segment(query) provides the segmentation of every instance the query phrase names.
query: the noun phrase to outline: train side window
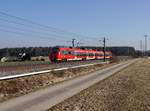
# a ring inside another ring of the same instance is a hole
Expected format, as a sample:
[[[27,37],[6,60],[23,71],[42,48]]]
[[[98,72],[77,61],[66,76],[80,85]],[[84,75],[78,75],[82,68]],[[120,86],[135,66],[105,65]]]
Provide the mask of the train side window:
[[[96,52],[95,56],[99,56],[98,52],[97,54]]]
[[[110,56],[110,54],[106,54],[106,56]]]
[[[69,51],[71,55],[74,55],[74,51]]]
[[[83,53],[83,56],[86,56],[86,53]]]
[[[83,56],[83,53],[80,53],[80,56]]]
[[[80,53],[78,52],[74,52],[75,57],[76,56],[80,56]]]
[[[79,52],[77,52],[77,56],[81,56],[81,53]]]
[[[98,55],[102,57],[105,55],[103,54]]]
[[[81,53],[81,56],[86,56],[86,54],[85,53]]]
[[[94,54],[93,53],[89,53],[89,56],[94,56]]]
[[[77,54],[78,53],[74,52],[74,55],[77,56]]]
[[[71,51],[68,51],[68,54],[72,54]]]
[[[78,51],[77,56],[80,56],[80,52],[79,53]]]

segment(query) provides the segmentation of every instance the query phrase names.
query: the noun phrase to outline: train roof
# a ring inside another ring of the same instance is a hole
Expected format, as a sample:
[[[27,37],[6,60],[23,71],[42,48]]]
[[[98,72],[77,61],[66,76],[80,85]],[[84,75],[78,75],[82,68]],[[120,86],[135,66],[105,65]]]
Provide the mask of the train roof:
[[[92,52],[99,53],[103,53],[103,51],[102,50],[98,50],[86,49],[77,48],[75,47],[76,48],[64,46],[54,46],[56,47],[51,47],[55,49],[56,48],[62,50],[73,50],[81,52],[83,51]],[[106,53],[111,53],[111,51],[106,51]]]

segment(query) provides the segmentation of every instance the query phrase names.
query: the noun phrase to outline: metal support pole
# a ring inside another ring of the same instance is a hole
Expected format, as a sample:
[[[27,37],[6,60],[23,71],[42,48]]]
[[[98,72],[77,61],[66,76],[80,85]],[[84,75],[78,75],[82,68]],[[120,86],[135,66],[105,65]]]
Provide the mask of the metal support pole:
[[[140,40],[140,44],[141,56],[143,56],[143,45],[142,40]]]
[[[77,40],[73,38],[72,41],[72,47],[75,47],[75,40]]]
[[[145,39],[145,57],[147,54],[147,39],[148,35],[144,35]]]
[[[104,49],[103,47],[104,57],[104,63],[106,60],[106,39],[105,36],[103,41],[104,45]]]

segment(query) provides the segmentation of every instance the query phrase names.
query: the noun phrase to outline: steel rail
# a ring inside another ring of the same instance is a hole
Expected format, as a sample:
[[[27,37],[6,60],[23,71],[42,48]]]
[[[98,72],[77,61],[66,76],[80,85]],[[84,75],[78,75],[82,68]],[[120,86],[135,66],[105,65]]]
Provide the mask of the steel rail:
[[[9,75],[0,77],[0,80],[5,80],[18,78],[23,77],[35,75],[43,74],[48,73],[54,71],[59,71],[64,70],[77,68],[91,66],[91,65],[104,64],[109,62],[101,62],[99,63],[94,63],[90,64],[78,65],[65,67],[59,68],[48,70],[38,71],[36,72],[24,73],[12,75]]]

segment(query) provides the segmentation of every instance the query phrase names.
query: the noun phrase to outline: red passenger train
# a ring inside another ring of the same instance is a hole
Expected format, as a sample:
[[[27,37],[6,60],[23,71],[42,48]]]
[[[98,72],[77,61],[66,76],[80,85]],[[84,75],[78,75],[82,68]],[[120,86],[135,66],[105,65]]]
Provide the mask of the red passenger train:
[[[53,47],[50,52],[50,56],[49,57],[50,61],[54,62],[59,61],[66,61],[81,60],[85,60],[100,59],[104,59],[104,53],[103,51],[89,50],[85,50],[77,48],[61,47]],[[106,59],[108,59],[112,58],[112,53],[110,51],[106,51],[105,56]]]

